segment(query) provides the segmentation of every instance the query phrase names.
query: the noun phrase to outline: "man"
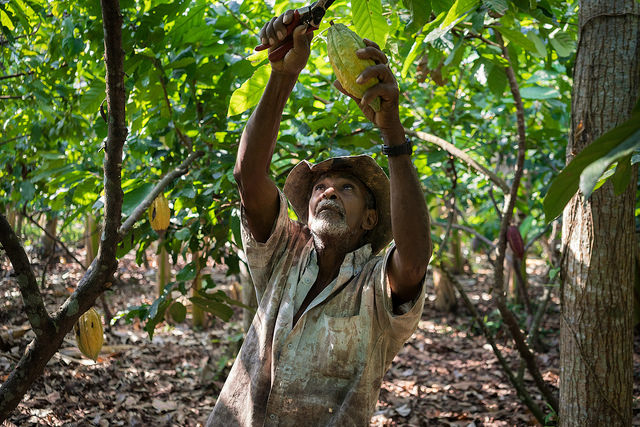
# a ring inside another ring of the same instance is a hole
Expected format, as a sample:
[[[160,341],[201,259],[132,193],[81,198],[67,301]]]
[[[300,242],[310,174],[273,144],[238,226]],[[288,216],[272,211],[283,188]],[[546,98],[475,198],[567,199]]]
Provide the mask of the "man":
[[[398,110],[399,91],[386,57],[374,43],[367,41],[367,47],[358,52],[359,57],[372,59],[377,63],[360,74],[363,81],[376,77],[381,82],[369,89],[358,102],[364,114],[378,127],[385,144],[391,152],[389,159],[390,180],[370,156],[339,157],[313,165],[303,161],[293,168],[281,194],[269,175],[269,167],[285,103],[309,57],[311,36],[302,25],[294,30],[294,46],[281,61],[271,63],[272,73],[259,103],[249,120],[241,137],[234,174],[238,183],[242,205],[243,241],[259,305],[251,327],[207,424],[212,426],[255,425],[322,426],[367,426],[377,401],[383,376],[395,355],[416,328],[423,308],[425,275],[431,252],[428,215],[420,185],[407,148]],[[262,41],[275,45],[285,37],[285,25],[293,19],[291,10],[265,25],[261,33]],[[292,204],[300,221],[291,221],[287,214],[287,200]],[[375,113],[367,104],[376,97],[381,97],[381,110]],[[374,256],[394,238],[395,242],[382,258]]]

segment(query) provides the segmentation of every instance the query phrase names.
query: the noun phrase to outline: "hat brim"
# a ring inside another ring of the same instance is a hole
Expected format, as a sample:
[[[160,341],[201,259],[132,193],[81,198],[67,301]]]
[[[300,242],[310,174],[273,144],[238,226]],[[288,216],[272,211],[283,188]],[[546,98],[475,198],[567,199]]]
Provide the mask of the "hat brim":
[[[308,220],[308,207],[311,191],[311,187],[318,177],[328,172],[347,172],[361,180],[371,191],[374,195],[378,220],[376,226],[368,232],[365,238],[366,243],[370,243],[372,247],[372,253],[376,254],[392,240],[392,235],[390,205],[390,184],[387,176],[381,167],[377,164],[373,158],[367,155],[337,157],[326,160],[314,165],[305,160],[297,164],[288,175],[285,182],[284,193],[300,221],[306,224]]]

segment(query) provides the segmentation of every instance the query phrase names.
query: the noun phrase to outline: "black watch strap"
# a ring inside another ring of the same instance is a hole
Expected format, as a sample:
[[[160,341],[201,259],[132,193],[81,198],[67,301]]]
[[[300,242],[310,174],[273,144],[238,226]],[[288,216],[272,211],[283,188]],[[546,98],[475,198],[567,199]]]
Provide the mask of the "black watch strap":
[[[408,137],[406,138],[405,143],[401,145],[390,146],[386,145],[382,145],[382,153],[389,157],[393,157],[405,154],[412,155],[412,144]]]

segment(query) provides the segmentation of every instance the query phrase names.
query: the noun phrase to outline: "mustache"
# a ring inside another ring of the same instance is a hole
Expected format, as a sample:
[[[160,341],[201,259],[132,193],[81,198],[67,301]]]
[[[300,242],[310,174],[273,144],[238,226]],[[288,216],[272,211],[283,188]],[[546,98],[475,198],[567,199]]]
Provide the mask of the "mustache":
[[[322,210],[329,209],[335,211],[344,216],[345,213],[343,207],[338,203],[332,200],[328,199],[323,199],[325,200],[320,201],[317,206],[316,209],[316,214],[320,213]]]

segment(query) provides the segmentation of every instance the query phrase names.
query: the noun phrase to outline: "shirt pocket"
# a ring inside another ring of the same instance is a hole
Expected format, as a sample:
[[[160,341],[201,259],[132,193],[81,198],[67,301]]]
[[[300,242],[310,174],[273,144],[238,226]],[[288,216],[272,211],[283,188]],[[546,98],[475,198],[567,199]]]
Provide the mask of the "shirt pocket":
[[[348,317],[333,317],[322,314],[323,324],[317,344],[317,352],[320,372],[327,377],[349,379],[355,377],[363,368],[366,356],[365,348],[367,329],[362,326],[363,317],[359,315]]]

